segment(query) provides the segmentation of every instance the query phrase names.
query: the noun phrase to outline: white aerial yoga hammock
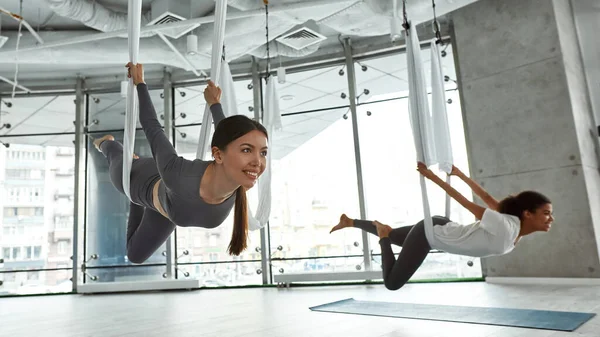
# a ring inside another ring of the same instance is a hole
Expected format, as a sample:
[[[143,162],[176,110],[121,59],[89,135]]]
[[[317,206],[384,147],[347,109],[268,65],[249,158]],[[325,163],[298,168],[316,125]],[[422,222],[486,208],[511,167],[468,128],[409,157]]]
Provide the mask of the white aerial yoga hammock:
[[[236,96],[233,78],[231,73],[230,68],[225,59],[221,63],[221,68],[220,73],[222,81],[221,80],[220,86],[222,90],[221,103],[225,116],[228,117],[238,114],[237,98]]]
[[[249,216],[249,226],[251,230],[259,229],[265,226],[269,219],[271,211],[271,180],[272,176],[271,169],[271,155],[268,155],[265,170],[258,182],[258,187],[259,203],[257,209],[256,216]],[[270,138],[270,144],[272,147],[275,131],[282,129],[281,116],[279,105],[279,97],[276,86],[276,81],[272,78],[268,76],[267,80],[263,119],[261,124],[265,127]]]
[[[139,110],[137,92],[133,83],[133,78],[129,79],[127,98],[126,101],[126,116],[124,129],[123,154],[123,174],[122,179],[124,192],[131,201],[130,190],[130,175],[135,143],[135,132]],[[142,0],[129,0],[128,5],[128,33],[129,55],[130,61],[135,65],[138,61],[142,4]]]
[[[448,122],[444,84],[444,78],[442,70],[440,52],[435,38],[431,42],[431,68],[432,78],[431,82],[432,90],[432,109],[433,129],[436,152],[436,157],[440,170],[448,174],[446,181],[450,185],[451,179],[450,174],[452,170],[453,162],[452,146]],[[446,194],[445,215],[448,219],[450,216],[450,196]]]
[[[249,229],[252,230],[260,229],[266,225],[269,219],[271,210],[271,196],[272,192],[271,187],[271,156],[267,156],[267,161],[265,170],[259,179],[258,184],[258,192],[259,200],[255,216],[250,208],[249,221]],[[275,131],[281,129],[281,116],[279,106],[279,98],[274,80],[269,80],[266,87],[265,108],[262,124],[266,128],[271,140]],[[234,82],[227,62],[223,60],[220,73],[222,81],[221,82],[222,93],[221,102],[223,109],[227,117],[238,114],[237,103],[234,86]]]
[[[410,117],[418,160],[429,166],[437,163],[441,164],[440,168],[447,169],[448,165],[447,159],[449,154],[451,159],[451,150],[449,142],[449,133],[446,119],[441,118],[434,123],[428,102],[424,72],[419,41],[416,31],[409,22],[409,28],[405,30],[408,66],[409,90],[409,107]],[[425,178],[420,174],[420,179],[424,212],[425,233],[429,242],[433,243],[435,239],[433,233],[433,226],[429,206]],[[439,110],[439,94],[433,100],[433,109]],[[436,70],[432,70],[432,79],[440,74],[436,75]],[[436,116],[442,115],[440,111],[435,111]],[[450,149],[448,153],[444,153],[445,149]],[[445,105],[442,112],[445,116]],[[440,124],[434,127],[435,123]]]
[[[215,16],[215,23],[212,49],[211,70],[211,80],[218,86],[222,88],[221,104],[227,117],[238,114],[236,98],[234,88],[233,78],[230,71],[228,63],[224,60],[223,53],[225,27],[227,4],[226,0],[216,1]],[[270,216],[271,204],[271,189],[270,156],[267,156],[267,166],[258,183],[259,187],[259,204],[257,210],[256,216],[249,214],[249,226],[251,230],[259,229],[265,226]],[[207,104],[204,114],[199,137],[199,141],[197,149],[196,158],[205,160],[208,155],[210,142],[210,134],[212,122],[212,116]],[[267,86],[267,101],[265,107],[264,123],[276,119],[271,117],[271,110],[276,116],[280,116],[278,105],[278,97],[269,99],[269,97],[276,97],[276,93],[274,89],[269,89],[269,83]],[[270,135],[273,134],[267,124],[263,123]],[[273,107],[275,101],[276,108]]]
[[[226,19],[227,9],[227,0],[216,0],[215,11],[215,17],[212,46],[211,67],[210,76],[215,85],[218,86],[221,79],[221,65],[222,61]],[[199,159],[204,160],[208,151],[210,143],[210,133],[212,121],[212,117],[209,106],[206,105],[200,131],[198,147],[197,148],[196,158]]]

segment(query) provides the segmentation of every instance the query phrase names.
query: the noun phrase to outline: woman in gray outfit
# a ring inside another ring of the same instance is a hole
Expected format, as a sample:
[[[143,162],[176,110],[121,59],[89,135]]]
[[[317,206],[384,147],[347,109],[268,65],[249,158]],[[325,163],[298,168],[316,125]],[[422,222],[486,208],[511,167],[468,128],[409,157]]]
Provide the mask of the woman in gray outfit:
[[[205,100],[209,106],[216,126],[211,145],[214,160],[208,161],[198,159],[188,160],[178,155],[162,129],[151,101],[147,86],[144,82],[142,65],[128,63],[129,74],[137,88],[139,99],[139,119],[151,149],[153,158],[134,157],[131,167],[130,184],[131,203],[127,231],[127,256],[132,263],[141,263],[148,259],[168,238],[176,226],[214,228],[220,225],[228,216],[231,210],[235,206],[233,231],[228,250],[231,255],[238,255],[247,248],[248,221],[246,191],[254,186],[265,169],[268,140],[267,130],[260,124],[241,114],[225,118],[220,102],[221,90],[210,81],[204,93]],[[94,145],[108,159],[111,182],[122,193],[123,146],[110,135],[94,140]]]

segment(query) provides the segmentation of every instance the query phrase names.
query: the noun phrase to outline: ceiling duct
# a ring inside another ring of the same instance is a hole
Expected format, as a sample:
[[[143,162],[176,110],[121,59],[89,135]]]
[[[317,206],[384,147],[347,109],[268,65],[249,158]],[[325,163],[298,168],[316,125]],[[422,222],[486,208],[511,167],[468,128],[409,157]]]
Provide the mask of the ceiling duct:
[[[148,24],[148,26],[165,24],[184,21],[191,15],[191,0],[154,0],[151,4],[151,20]],[[200,25],[194,25],[186,27],[176,28],[165,30],[161,30],[161,33],[174,39],[177,39],[189,32],[198,27]]]
[[[276,41],[284,45],[292,48],[296,50],[300,50],[323,41],[326,40],[326,37],[307,27],[304,26],[300,28],[276,38]]]

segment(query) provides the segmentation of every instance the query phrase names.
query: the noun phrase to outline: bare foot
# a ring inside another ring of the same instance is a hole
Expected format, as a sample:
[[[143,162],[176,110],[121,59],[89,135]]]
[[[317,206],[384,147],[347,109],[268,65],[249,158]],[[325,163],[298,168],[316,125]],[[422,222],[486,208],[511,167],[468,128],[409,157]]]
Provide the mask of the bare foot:
[[[102,142],[103,142],[106,140],[114,141],[114,137],[111,135],[105,135],[104,137],[98,138],[93,141],[93,143],[97,150],[100,151],[100,148],[99,148]]]
[[[139,155],[138,157],[134,152],[133,157],[135,159],[139,159]]]
[[[390,232],[392,231],[392,228],[389,226],[381,223],[377,221],[373,221],[373,223],[376,227],[377,232],[379,237],[382,238],[388,237]]]
[[[344,214],[343,213],[340,217],[340,220],[338,224],[331,229],[330,233],[331,233],[338,230],[349,227],[353,227],[353,220],[348,217]]]

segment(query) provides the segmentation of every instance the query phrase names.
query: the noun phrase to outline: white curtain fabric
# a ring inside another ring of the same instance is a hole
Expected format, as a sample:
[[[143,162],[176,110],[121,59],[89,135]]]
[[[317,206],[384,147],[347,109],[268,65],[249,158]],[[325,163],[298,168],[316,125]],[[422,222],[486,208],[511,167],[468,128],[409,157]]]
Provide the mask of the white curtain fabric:
[[[238,114],[238,107],[233,78],[227,61],[223,60],[221,63],[221,67],[220,78],[221,76],[220,86],[222,90],[221,103],[224,112],[226,117],[232,116]]]
[[[439,49],[434,38],[431,42],[431,67],[432,79],[431,83],[432,87],[432,116],[431,114],[434,135],[433,140],[435,147],[435,154],[433,158],[434,162],[439,164],[439,169],[449,174],[452,169],[453,161],[452,148],[446,108],[446,102],[444,86],[444,77],[441,65],[441,57]]]
[[[123,154],[123,174],[122,179],[124,192],[131,201],[130,190],[130,175],[135,143],[135,132],[139,110],[137,92],[132,78],[129,78],[128,89],[126,103],[126,116],[124,129]],[[130,60],[133,64],[137,64],[138,60],[141,20],[142,0],[129,0],[128,5],[128,34],[129,56]]]
[[[268,154],[265,171],[259,179],[258,186],[259,201],[256,214],[250,216],[249,225],[250,230],[260,229],[266,225],[270,217],[272,201],[272,196],[271,180],[272,176],[271,165],[271,160],[272,156]],[[277,81],[273,78],[269,78],[266,87],[266,91],[264,108],[263,124],[269,134],[270,140],[269,144],[272,148],[275,131],[282,129],[281,114],[279,106],[279,96],[277,90]]]
[[[432,79],[431,83],[432,87],[432,113],[434,132],[433,130],[436,152],[436,161],[438,162],[440,170],[448,174],[450,174],[452,169],[453,163],[452,144],[450,135],[446,105],[446,100],[444,86],[444,77],[441,64],[441,57],[438,44],[434,38],[431,42],[431,67]],[[445,208],[445,216],[449,219],[451,214],[450,209],[450,204],[451,200],[450,196],[446,193]],[[449,185],[451,182],[451,177],[448,175],[446,181]]]
[[[446,173],[451,173],[453,161],[452,152],[446,108],[446,103],[439,50],[434,40],[431,44],[432,88],[432,108],[430,114],[423,66],[419,41],[416,30],[410,29],[405,31],[407,44],[407,51],[409,86],[409,109],[418,160],[425,163],[428,167],[435,164],[439,164],[439,168]],[[432,245],[435,240],[428,199],[425,179],[421,174],[420,179],[424,212],[425,232],[428,240]],[[446,201],[446,216],[450,216],[450,200],[448,195]],[[450,183],[450,177],[447,177],[447,182]]]
[[[405,30],[407,49],[406,55],[408,64],[409,94],[409,111],[411,123],[417,155],[417,160],[423,162],[428,166],[433,163],[435,151],[434,142],[427,140],[432,140],[433,129],[430,123],[431,119],[430,117],[428,100],[423,65],[421,57],[420,45],[416,30],[412,29]],[[422,200],[424,211],[424,220],[426,237],[431,245],[434,241],[433,228],[429,205],[425,178],[419,174],[422,194]]]
[[[282,129],[282,123],[281,114],[280,110],[279,103],[280,98],[277,89],[277,81],[271,77],[268,82],[266,87],[265,104],[265,110],[263,118],[263,124],[267,129],[271,138],[274,137],[270,135],[275,131]]]
[[[224,39],[227,8],[227,0],[216,0],[215,13],[215,20],[212,44],[211,67],[211,71],[210,76],[215,85],[219,85],[221,76],[221,66],[222,60]],[[197,159],[205,159],[210,145],[210,135],[212,120],[212,116],[208,105],[206,105],[202,122],[196,156]]]

